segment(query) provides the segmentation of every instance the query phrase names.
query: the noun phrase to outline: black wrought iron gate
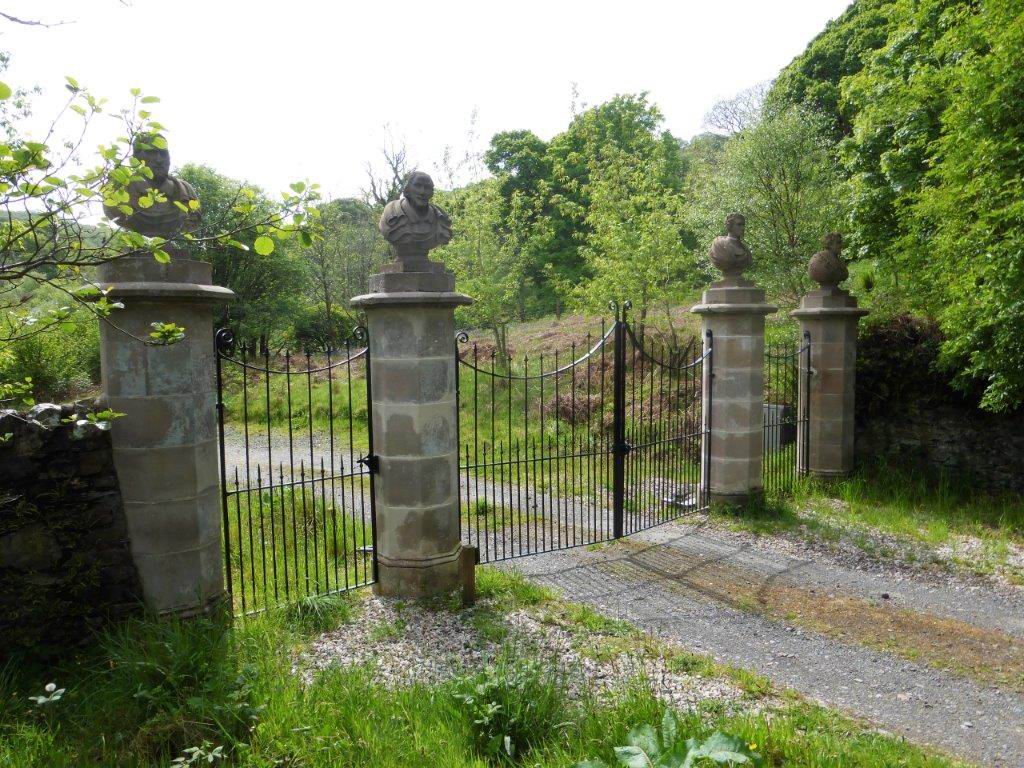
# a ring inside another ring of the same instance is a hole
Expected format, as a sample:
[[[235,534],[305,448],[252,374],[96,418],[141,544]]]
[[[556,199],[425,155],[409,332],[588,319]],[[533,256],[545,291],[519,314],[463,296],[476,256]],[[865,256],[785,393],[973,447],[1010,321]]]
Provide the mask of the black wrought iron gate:
[[[810,440],[809,419],[809,398],[801,395],[801,390],[809,392],[812,373],[810,362],[810,334],[805,332],[800,343],[767,344],[765,350],[764,381],[763,480],[765,491],[770,494],[789,493],[798,477],[806,474]]]
[[[457,337],[458,373],[460,522],[464,543],[476,545],[483,562],[605,542],[708,508],[707,456],[713,359],[711,336],[681,345],[662,339],[627,317],[629,303],[615,309],[614,321],[561,350],[505,360],[497,348]],[[298,354],[235,342],[229,330],[217,332],[217,394],[226,579],[237,612],[244,614],[311,595],[333,593],[372,583],[376,577],[369,350],[360,334],[339,348]],[[809,453],[807,442],[797,451],[796,434],[807,435],[808,402],[798,400],[801,376],[810,382],[810,340],[806,335],[801,345],[767,347],[765,373],[765,486],[769,491],[788,490]]]
[[[226,582],[237,614],[254,613],[277,603],[292,602],[310,595],[335,593],[374,582],[376,573],[373,476],[366,464],[372,445],[371,401],[369,395],[369,351],[362,328],[338,349],[302,352],[272,351],[265,345],[236,343],[230,331],[221,329],[216,336],[217,397]]]
[[[681,348],[657,340],[627,319],[628,305],[617,307],[610,327],[603,324],[596,338],[588,334],[581,345],[570,341],[569,350],[505,360],[498,349],[459,337],[459,379],[461,523],[464,542],[477,546],[481,561],[487,562],[606,541],[642,530],[708,507],[703,457],[709,425],[704,417],[702,395],[711,367],[711,345],[694,340]]]

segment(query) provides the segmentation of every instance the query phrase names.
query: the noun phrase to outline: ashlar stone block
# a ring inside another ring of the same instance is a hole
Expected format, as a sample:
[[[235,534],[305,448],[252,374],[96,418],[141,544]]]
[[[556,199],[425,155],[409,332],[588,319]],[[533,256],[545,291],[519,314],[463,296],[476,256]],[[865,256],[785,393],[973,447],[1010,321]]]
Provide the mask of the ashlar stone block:
[[[709,443],[702,452],[712,500],[732,504],[743,504],[762,492],[764,352],[764,317],[777,309],[766,303],[764,291],[748,281],[740,280],[734,285],[719,284],[706,291],[702,302],[691,310],[701,316],[705,339],[711,346],[709,373],[704,382],[703,411],[710,424]]]
[[[377,580],[374,590],[383,595],[418,597],[452,590],[459,585],[459,557],[460,551],[456,381],[457,363],[455,348],[454,307],[471,301],[460,293],[423,291],[376,293],[355,298],[352,303],[366,312],[369,335],[372,384],[371,392],[374,432],[374,451],[378,458],[379,472],[374,485],[377,533]],[[370,285],[395,284],[373,280]]]
[[[153,612],[189,615],[213,609],[224,599],[219,496],[219,461],[216,432],[213,332],[213,307],[234,297],[231,291],[212,285],[210,264],[173,256],[170,264],[160,264],[149,256],[125,258],[103,266],[97,279],[110,289],[109,297],[125,304],[115,318],[122,332],[101,324],[101,366],[104,398],[111,408],[126,415],[114,421],[111,431],[114,462],[124,502],[132,555],[141,579],[145,602]],[[144,343],[155,320],[177,323],[185,329],[185,339],[169,346],[155,346]]]

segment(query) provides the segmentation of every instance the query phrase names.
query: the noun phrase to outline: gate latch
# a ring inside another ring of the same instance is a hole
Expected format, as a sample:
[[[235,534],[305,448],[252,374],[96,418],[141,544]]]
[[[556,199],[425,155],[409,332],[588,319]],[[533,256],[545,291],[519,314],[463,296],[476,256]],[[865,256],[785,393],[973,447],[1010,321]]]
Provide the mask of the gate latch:
[[[613,453],[618,454],[627,455],[633,450],[633,446],[629,443],[624,441],[623,442],[614,444],[613,449]]]
[[[378,455],[370,454],[357,460],[357,463],[364,465],[369,472],[373,474],[378,474],[380,464]]]

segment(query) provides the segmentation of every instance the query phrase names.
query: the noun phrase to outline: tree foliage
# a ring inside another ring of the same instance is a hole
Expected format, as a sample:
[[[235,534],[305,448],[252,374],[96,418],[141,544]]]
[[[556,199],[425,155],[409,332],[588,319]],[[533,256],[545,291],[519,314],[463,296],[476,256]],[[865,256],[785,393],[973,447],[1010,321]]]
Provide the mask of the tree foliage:
[[[248,223],[251,217],[269,217],[275,215],[276,205],[258,188],[225,176],[206,166],[184,165],[177,174],[194,187],[202,204],[203,218],[199,241],[190,243],[192,256],[212,263],[214,283],[232,288],[237,298],[220,309],[217,324],[233,328],[237,339],[266,340],[286,331],[303,292],[303,271],[296,245],[289,238],[270,250],[257,247],[257,240],[264,235]],[[232,230],[234,242],[228,243],[215,237],[203,238],[204,234]]]
[[[813,104],[824,111],[845,136],[840,146],[854,256],[872,267],[875,300],[937,318],[945,339],[941,359],[963,392],[982,391],[980,405],[1001,412],[1019,407],[1024,400],[1024,307],[1021,302],[1022,222],[1020,205],[1024,170],[1021,127],[1024,122],[1020,53],[1024,32],[1024,7],[1011,0],[858,0],[782,72],[768,99],[777,103]]]
[[[684,201],[681,193],[660,182],[665,176],[665,157],[630,154],[623,150],[608,149],[603,160],[591,175],[589,192],[590,200],[586,221],[590,229],[590,235],[582,252],[590,279],[574,288],[574,296],[582,306],[603,311],[610,301],[630,300],[639,318],[641,334],[645,320],[654,305],[676,299],[699,284],[692,252],[684,242]]]
[[[459,290],[473,296],[474,304],[459,311],[462,321],[472,326],[487,329],[493,334],[498,364],[507,364],[510,358],[507,337],[508,326],[517,316],[517,293],[523,280],[524,266],[523,251],[515,236],[504,229],[505,220],[501,217],[502,203],[497,180],[486,179],[445,194],[440,201],[453,220],[453,236],[451,242],[439,252],[439,256],[456,274]]]
[[[662,128],[663,116],[643,93],[621,95],[574,116],[567,129],[546,143],[527,131],[502,132],[494,137],[485,158],[489,170],[496,176],[502,201],[501,212],[507,230],[518,228],[526,257],[519,300],[521,316],[525,319],[528,310],[561,312],[567,296],[563,286],[575,286],[590,279],[596,245],[591,242],[594,222],[590,218],[592,198],[592,179],[614,156],[628,158],[630,163],[645,164],[658,174],[651,182],[668,190],[681,191],[683,184],[683,163],[678,140]],[[531,304],[525,297],[531,289],[536,300]]]
[[[809,257],[819,248],[823,234],[837,229],[841,214],[839,167],[824,119],[804,107],[794,106],[775,111],[770,110],[731,138],[718,153],[705,152],[692,173],[693,203],[689,212],[694,229],[699,233],[701,253],[706,253],[712,239],[724,232],[724,218],[732,211],[742,212],[747,218],[747,240],[754,254],[754,266],[750,273],[786,304],[795,305],[808,287],[806,272]]]

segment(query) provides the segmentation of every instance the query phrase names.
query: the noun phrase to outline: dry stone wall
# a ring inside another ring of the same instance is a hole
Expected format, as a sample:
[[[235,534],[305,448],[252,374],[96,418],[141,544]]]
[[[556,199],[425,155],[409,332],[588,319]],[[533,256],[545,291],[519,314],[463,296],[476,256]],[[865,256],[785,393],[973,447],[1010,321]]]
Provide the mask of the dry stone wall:
[[[932,470],[960,475],[985,490],[1024,493],[1024,412],[1011,415],[994,415],[970,408],[951,405],[930,405],[923,408],[910,408],[899,415],[872,415],[859,421],[856,436],[857,457],[860,462],[893,459],[923,464]]]
[[[124,511],[113,462],[109,432],[86,420],[82,408],[44,404],[20,415],[6,410],[0,416],[0,468],[0,657],[17,648],[31,648],[34,655],[67,647],[87,639],[104,621],[141,610],[141,588],[129,549]]]

